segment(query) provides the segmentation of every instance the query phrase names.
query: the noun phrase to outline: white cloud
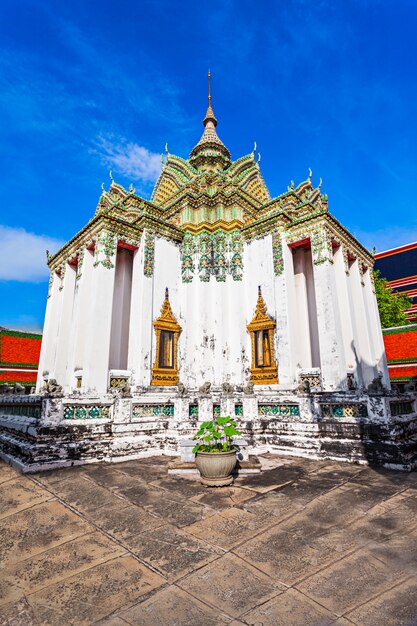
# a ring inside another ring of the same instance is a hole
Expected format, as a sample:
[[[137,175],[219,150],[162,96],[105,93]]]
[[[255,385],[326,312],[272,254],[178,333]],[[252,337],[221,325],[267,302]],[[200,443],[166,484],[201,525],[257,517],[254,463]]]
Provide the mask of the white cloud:
[[[146,183],[154,183],[158,177],[162,168],[160,155],[152,152],[142,146],[132,143],[128,143],[122,140],[116,144],[104,138],[100,138],[99,145],[103,161],[119,173],[127,177],[131,177],[134,181]]]
[[[12,280],[26,282],[38,282],[43,280],[49,276],[49,271],[46,262],[46,251],[47,249],[52,253],[56,252],[65,242],[48,236],[30,233],[22,228],[16,228],[0,225],[0,280]]]

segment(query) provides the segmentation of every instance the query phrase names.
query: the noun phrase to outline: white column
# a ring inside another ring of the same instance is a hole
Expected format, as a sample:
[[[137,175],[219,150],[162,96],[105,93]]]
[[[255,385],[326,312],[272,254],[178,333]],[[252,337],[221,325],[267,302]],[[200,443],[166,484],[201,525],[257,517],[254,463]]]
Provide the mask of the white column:
[[[319,335],[321,372],[324,391],[346,388],[346,364],[341,326],[339,305],[337,295],[334,267],[331,261],[332,251],[328,250],[326,256],[312,248],[315,293],[316,297],[318,331]],[[325,236],[323,232],[322,238],[325,242]]]
[[[363,292],[365,304],[368,314],[369,331],[372,339],[372,343],[374,362],[378,373],[382,373],[382,382],[389,390],[390,386],[390,382],[387,363],[378,307],[371,276],[372,267],[364,273],[363,277],[364,281]]]
[[[122,249],[117,252],[116,261],[115,278],[113,304],[109,368],[114,369],[125,370],[127,366],[129,338],[130,312],[131,304],[132,274],[132,253],[128,250]]]
[[[300,247],[295,249],[293,256],[294,270],[294,279],[296,302],[297,336],[297,364],[304,368],[312,368],[312,359],[310,333],[309,315],[307,293],[305,266],[305,256],[304,249]]]
[[[79,278],[76,281],[76,293],[74,307],[73,333],[71,339],[72,350],[68,364],[66,379],[66,383],[68,387],[73,388],[75,384],[75,380],[74,371],[83,369],[85,362],[85,358],[88,342],[89,323],[91,318],[91,314],[93,282],[93,271],[94,255],[91,250],[86,249],[83,254],[83,258],[78,261],[83,264],[78,269]]]
[[[351,295],[355,320],[357,336],[357,349],[358,357],[362,374],[363,385],[366,387],[374,379],[377,374],[372,355],[367,319],[363,295],[363,287],[361,283],[361,278],[357,259],[350,266],[350,273],[349,278],[351,291]]]
[[[66,373],[69,358],[70,338],[73,318],[75,286],[76,274],[76,267],[67,263],[63,283],[61,308],[60,313],[59,328],[56,352],[56,356],[53,379],[54,377],[60,385],[65,385]]]
[[[282,240],[281,249],[276,252],[281,255],[282,260],[274,279],[274,285],[276,309],[277,360],[279,384],[286,385],[293,385],[296,380],[296,370],[297,362],[295,357],[296,335],[297,330],[296,325],[296,314],[297,310],[294,280],[294,267],[291,249],[290,249],[285,240]]]
[[[351,370],[355,370],[357,365],[355,353],[355,336],[351,311],[351,307],[344,256],[343,246],[341,244],[335,252],[333,257],[334,265],[335,280],[341,321],[343,341],[346,364],[347,371]]]
[[[43,375],[45,371],[50,375],[54,367],[56,345],[57,341],[59,320],[59,308],[61,293],[59,290],[60,282],[59,276],[53,270],[51,273],[52,284],[50,286],[50,292],[47,300],[40,356],[36,389],[37,393],[43,386]]]
[[[130,316],[129,329],[128,364],[128,368],[132,373],[132,385],[148,386],[150,384],[153,334],[153,278],[144,275],[144,234],[142,239],[138,250],[134,253],[133,262]]]
[[[96,243],[94,268],[93,268],[91,300],[91,313],[87,339],[86,360],[83,370],[83,387],[89,390],[94,390],[99,393],[106,393],[108,384],[109,358],[111,334],[111,322],[115,271],[115,253],[116,243],[109,233],[103,232]]]

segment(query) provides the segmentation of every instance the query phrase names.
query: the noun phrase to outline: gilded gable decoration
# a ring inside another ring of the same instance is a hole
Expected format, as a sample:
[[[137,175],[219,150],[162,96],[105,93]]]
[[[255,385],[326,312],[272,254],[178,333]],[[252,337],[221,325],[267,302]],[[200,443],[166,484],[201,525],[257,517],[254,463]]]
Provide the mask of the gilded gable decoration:
[[[261,286],[258,286],[258,298],[254,317],[247,327],[251,337],[251,352],[252,354],[250,382],[261,385],[278,383],[277,366],[274,350],[274,330],[276,325],[274,320],[268,315],[266,304],[262,296]]]
[[[182,329],[173,313],[170,305],[168,288],[166,288],[164,301],[161,310],[161,315],[155,320],[153,325],[155,330],[156,339],[155,358],[154,364],[152,368],[152,376],[151,385],[156,386],[175,386],[179,383],[178,364],[178,339]]]

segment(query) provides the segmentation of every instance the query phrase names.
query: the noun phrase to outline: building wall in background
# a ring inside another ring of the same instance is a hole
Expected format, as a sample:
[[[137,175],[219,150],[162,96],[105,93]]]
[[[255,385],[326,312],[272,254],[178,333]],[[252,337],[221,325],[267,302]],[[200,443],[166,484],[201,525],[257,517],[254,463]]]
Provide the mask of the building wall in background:
[[[409,325],[384,329],[383,334],[390,378],[392,383],[404,383],[417,376],[417,324],[411,324]]]
[[[0,384],[10,384],[19,383],[29,387],[34,386],[36,382],[42,336],[41,334],[31,333],[0,328]]]
[[[390,287],[397,291],[409,296],[412,300],[412,304],[410,308],[407,312],[407,319],[411,322],[417,322],[417,241],[400,247],[375,254],[375,270],[379,270],[381,277],[387,279]]]

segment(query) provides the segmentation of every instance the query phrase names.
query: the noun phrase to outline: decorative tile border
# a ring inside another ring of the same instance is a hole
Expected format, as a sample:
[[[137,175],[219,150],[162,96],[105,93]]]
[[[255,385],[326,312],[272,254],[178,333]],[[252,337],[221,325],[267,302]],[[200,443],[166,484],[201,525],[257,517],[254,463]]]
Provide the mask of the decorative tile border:
[[[322,417],[368,417],[368,412],[366,404],[356,403],[351,403],[347,404],[320,404]]]
[[[205,231],[198,235],[186,233],[182,242],[181,257],[181,265],[182,281],[186,283],[192,282],[196,271],[199,278],[202,282],[209,282],[212,274],[218,282],[225,282],[227,275],[231,275],[234,281],[241,281],[243,274],[243,241],[242,236],[238,230],[227,233],[220,229],[210,233]]]
[[[396,416],[405,415],[411,414],[415,412],[414,406],[414,402],[410,400],[411,401],[398,401],[390,402],[390,408],[391,416],[396,417]]]
[[[173,416],[174,414],[174,405],[172,404],[161,405],[153,404],[135,404],[132,408],[132,416],[141,418],[146,417]]]
[[[110,406],[90,405],[64,405],[64,419],[68,420],[75,419],[88,419],[103,418],[107,419],[110,415]]]
[[[42,413],[42,404],[14,404],[2,403],[0,406],[0,415],[14,415],[34,418],[39,419]]]
[[[259,404],[258,408],[258,412],[259,416],[271,417],[272,416],[299,416],[300,414],[299,405],[291,404]]]
[[[152,277],[154,272],[154,266],[155,244],[155,233],[147,229],[146,228],[144,236],[144,275],[147,277]]]

